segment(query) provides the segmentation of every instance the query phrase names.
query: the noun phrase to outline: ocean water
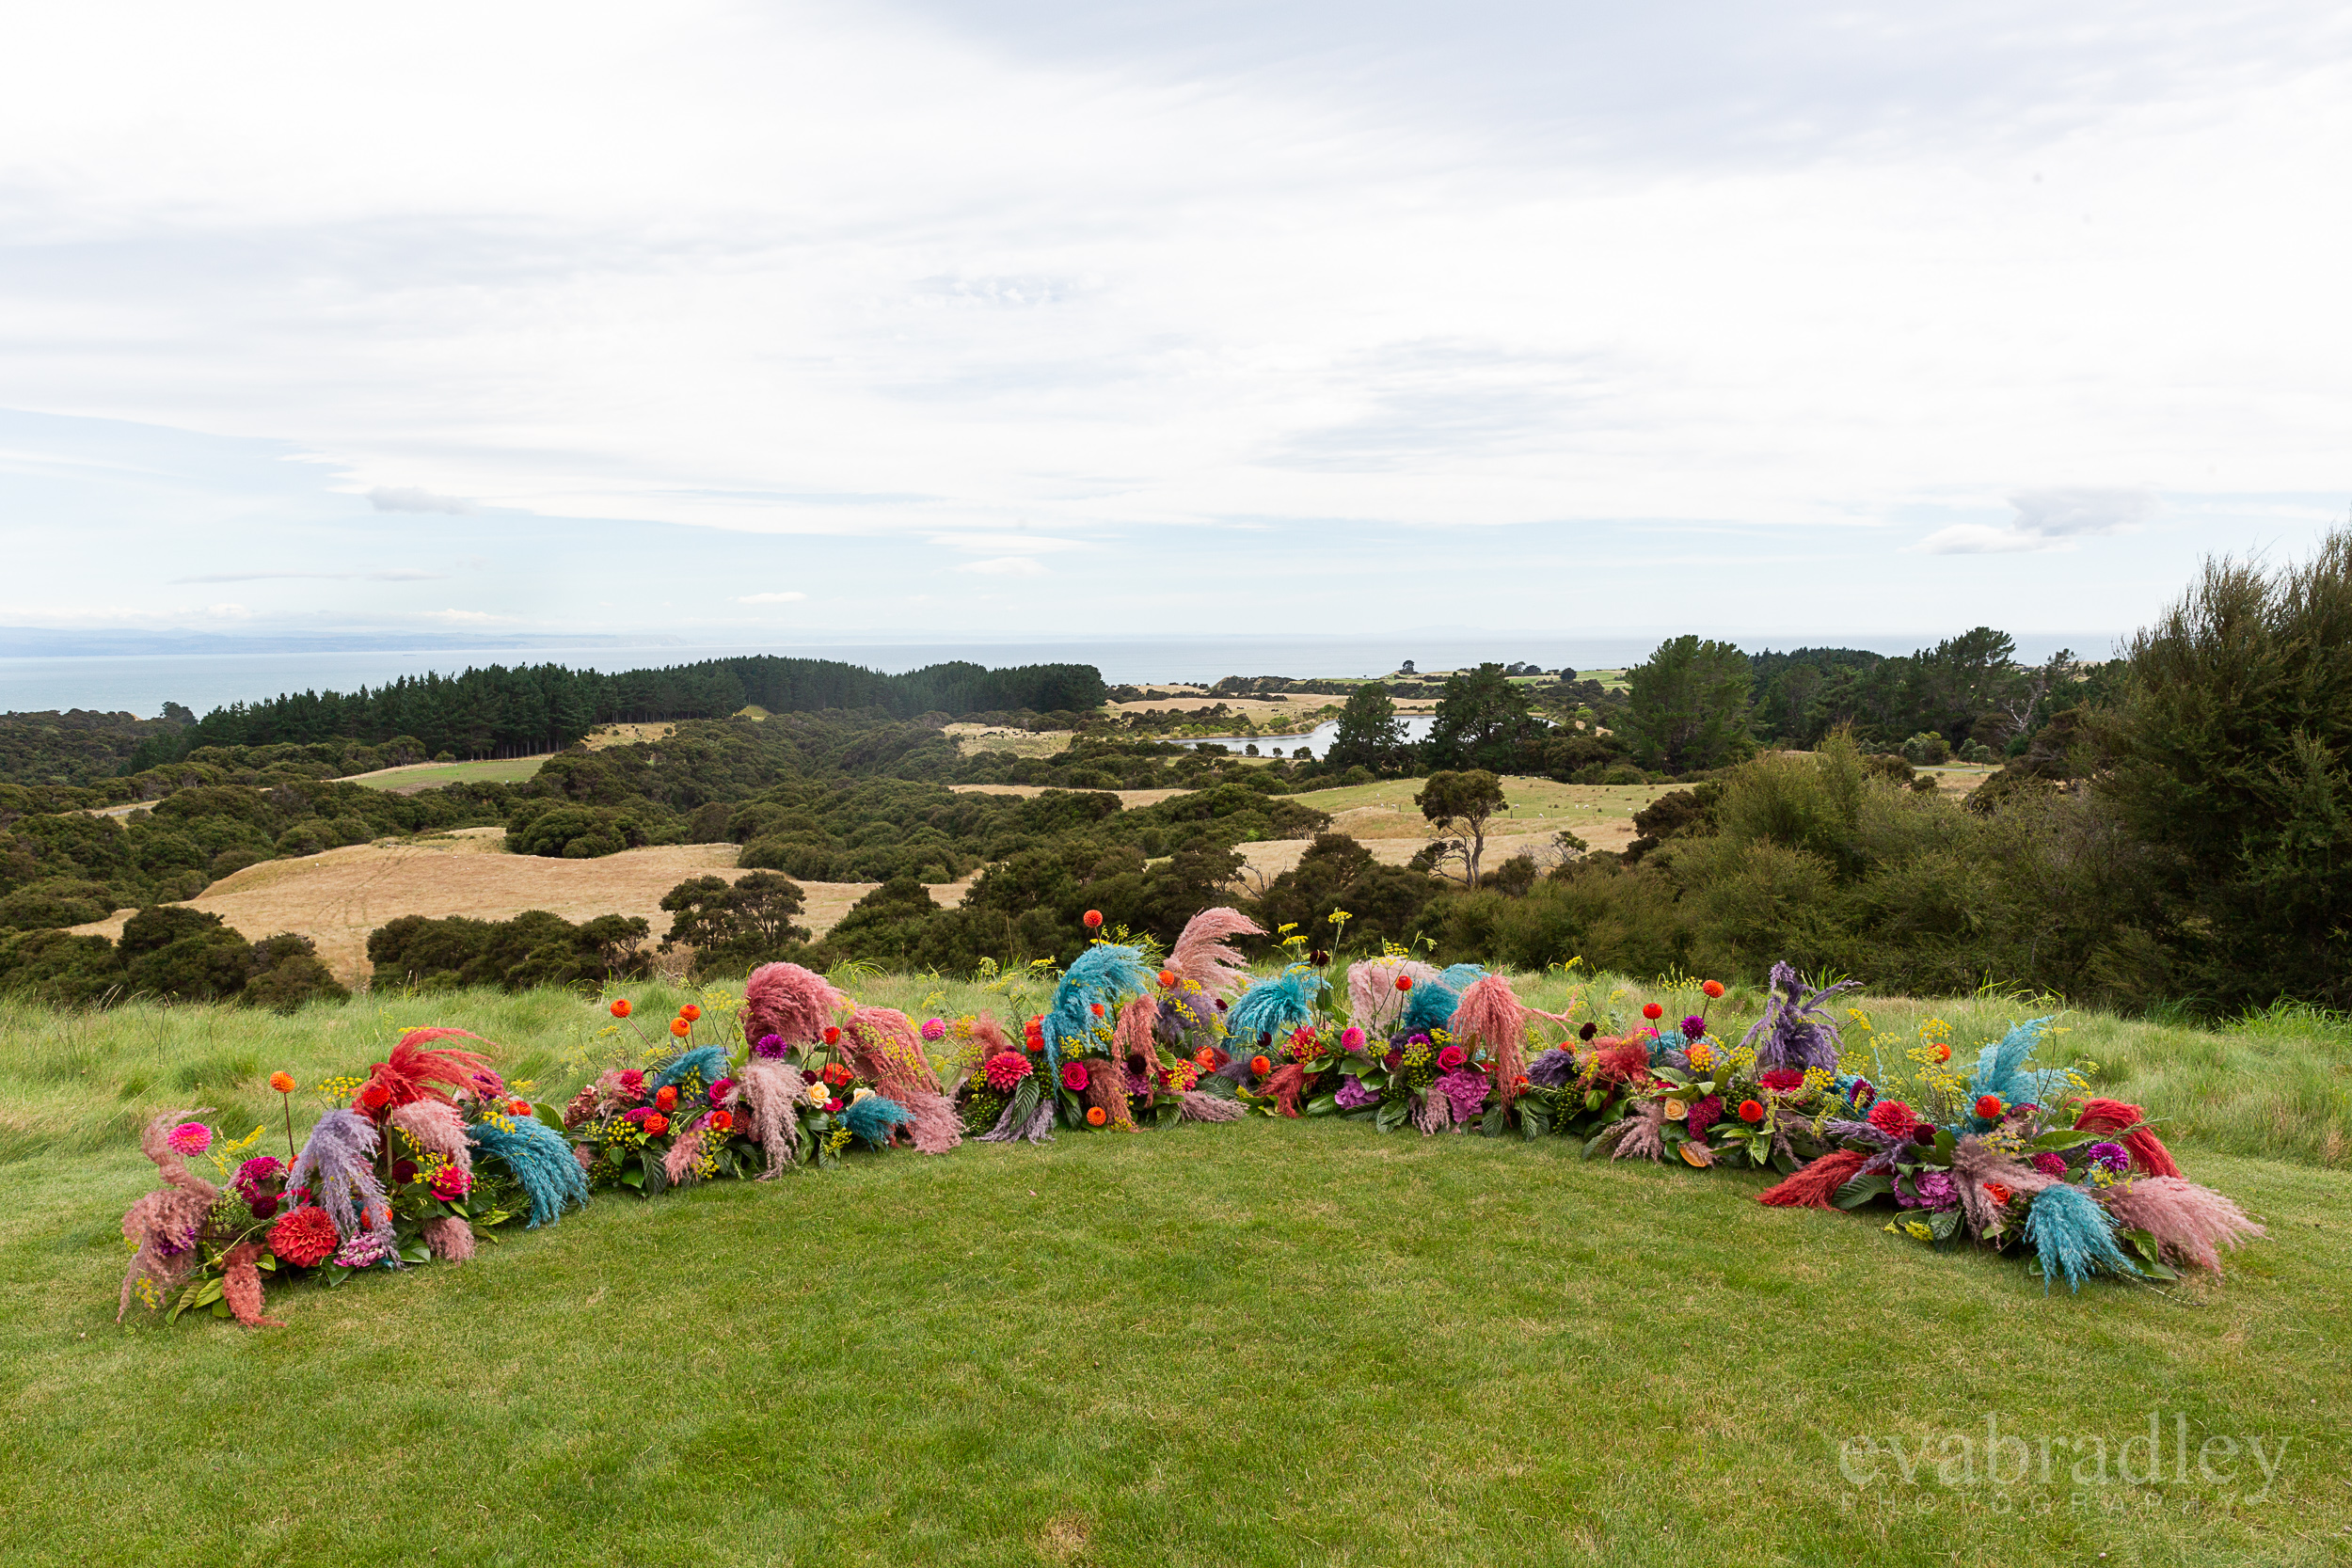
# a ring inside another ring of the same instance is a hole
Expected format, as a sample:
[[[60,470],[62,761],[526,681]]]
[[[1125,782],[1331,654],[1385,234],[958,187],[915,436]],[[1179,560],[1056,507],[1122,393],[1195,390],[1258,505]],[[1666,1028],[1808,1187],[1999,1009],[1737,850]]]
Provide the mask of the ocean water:
[[[453,673],[471,666],[554,663],[610,672],[755,654],[834,658],[895,673],[957,658],[994,667],[1050,662],[1092,662],[1111,683],[1212,682],[1232,674],[1316,678],[1383,675],[1411,659],[1422,672],[1467,667],[1485,661],[1533,663],[1547,669],[1619,668],[1645,659],[1661,639],[1658,634],[1599,637],[1454,629],[1318,637],[1148,637],[1041,641],[815,641],[783,644],[664,642],[638,647],[603,642],[577,647],[140,654],[0,657],[0,711],[88,709],[156,716],[167,700],[201,714],[218,706],[299,691],[349,690],[430,672]],[[2036,660],[2060,645],[2104,657],[2107,634],[2019,637],[2021,657]],[[1772,638],[1742,636],[1744,647],[1793,647],[1824,641],[1819,631]],[[1922,638],[1836,640],[1891,654],[1911,652]]]

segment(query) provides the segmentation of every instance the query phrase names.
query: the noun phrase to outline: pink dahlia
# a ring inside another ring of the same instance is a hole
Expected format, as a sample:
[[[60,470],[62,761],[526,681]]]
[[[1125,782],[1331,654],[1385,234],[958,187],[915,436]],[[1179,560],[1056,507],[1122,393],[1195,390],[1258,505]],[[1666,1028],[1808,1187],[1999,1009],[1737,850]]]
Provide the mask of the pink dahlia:
[[[196,1156],[204,1153],[210,1147],[213,1135],[211,1130],[202,1123],[190,1121],[179,1124],[171,1129],[166,1137],[169,1147],[176,1152],[184,1156]]]
[[[946,1034],[946,1025],[943,1020],[935,1017],[925,1021],[921,1027],[921,1036],[927,1041],[937,1041]]]
[[[1362,1029],[1353,1026],[1343,1029],[1340,1039],[1343,1049],[1349,1052],[1359,1050],[1364,1044],[1366,1037]]]
[[[983,1065],[982,1072],[991,1089],[998,1093],[1009,1093],[1035,1069],[1024,1054],[1009,1050],[989,1057]]]
[[[1709,1128],[1722,1119],[1724,1103],[1720,1096],[1710,1094],[1692,1104],[1685,1124],[1692,1134],[1703,1137]]]
[[[1873,1103],[1866,1117],[1871,1126],[1892,1138],[1901,1138],[1910,1134],[1920,1123],[1913,1109],[1902,1101],[1883,1100]]]

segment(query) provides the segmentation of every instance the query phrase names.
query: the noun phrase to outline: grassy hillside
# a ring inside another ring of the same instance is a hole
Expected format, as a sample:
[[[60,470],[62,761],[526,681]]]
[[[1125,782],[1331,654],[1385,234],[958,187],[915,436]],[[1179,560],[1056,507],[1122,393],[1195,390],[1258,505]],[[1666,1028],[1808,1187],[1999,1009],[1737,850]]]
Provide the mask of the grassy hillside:
[[[1582,1162],[1571,1142],[1379,1136],[1356,1124],[1269,1122],[852,1160],[841,1170],[596,1204],[545,1232],[513,1232],[473,1263],[281,1294],[285,1329],[111,1321],[124,1254],[114,1222],[152,1176],[128,1137],[151,1108],[208,1104],[230,1132],[279,1124],[267,1072],[284,1066],[308,1085],[378,1057],[401,1026],[453,1022],[503,1042],[503,1067],[550,1099],[617,1037],[602,1009],[559,993],[373,996],[294,1015],[138,1006],[75,1015],[0,1005],[1,1355],[16,1372],[0,1490],[10,1561],[773,1563],[1819,1562],[2321,1563],[2343,1560],[2347,1469],[2338,1417],[2352,1393],[2337,1294],[2352,1255],[2341,1026],[2290,1015],[2221,1036],[2074,1016],[2064,1053],[2096,1058],[2103,1090],[2149,1104],[2191,1176],[2235,1195],[2272,1232],[2235,1258],[2227,1282],[2044,1295],[2035,1272],[1904,1243],[1867,1218],[1757,1207],[1762,1177]],[[2058,1452],[2051,1482],[1904,1481],[1893,1454],[1982,1435],[1988,1421]],[[2026,1011],[1990,997],[1954,1004],[1865,999],[1849,1043],[1897,1057],[1931,1014],[1965,1047]],[[909,976],[857,988],[918,1015],[1033,1000]],[[2115,1471],[2155,1411],[2167,1442],[2161,1485],[2124,1486]],[[1581,1006],[1630,1016],[1649,993],[1610,978],[1585,983]],[[2074,1443],[2104,1442],[2109,1482],[2070,1481]],[[2201,1444],[2236,1441],[2235,1481],[2199,1477]],[[1558,974],[1521,988],[1554,1011],[1577,996]],[[2176,1414],[2190,1433],[2186,1483],[2170,1478]],[[2277,1470],[2267,1492],[2242,1442],[2252,1435]],[[660,1016],[679,995],[638,987],[641,1013]]]

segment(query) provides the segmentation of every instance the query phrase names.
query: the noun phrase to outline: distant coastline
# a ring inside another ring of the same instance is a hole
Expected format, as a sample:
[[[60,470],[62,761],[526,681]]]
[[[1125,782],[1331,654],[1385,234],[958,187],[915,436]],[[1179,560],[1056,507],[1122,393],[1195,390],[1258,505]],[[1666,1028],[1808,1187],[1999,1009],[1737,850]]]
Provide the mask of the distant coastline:
[[[1671,629],[1598,637],[1454,627],[1314,636],[1209,636],[997,640],[973,637],[914,641],[814,638],[787,642],[701,640],[687,636],[627,638],[317,637],[250,639],[221,634],[56,632],[0,627],[0,712],[89,709],[155,717],[167,700],[198,711],[303,690],[349,690],[430,671],[453,673],[469,666],[558,663],[607,671],[672,665],[729,655],[778,654],[839,659],[892,673],[960,658],[993,666],[1074,661],[1093,663],[1111,683],[1210,682],[1228,675],[1280,674],[1300,678],[1364,677],[1390,673],[1409,658],[1422,673],[1468,667],[1488,660],[1581,669],[1623,667],[1645,659]],[[1913,635],[1845,636],[1815,630],[1773,635],[1722,633],[1749,650],[1831,644],[1898,654],[1935,642],[1941,629]],[[2104,656],[2115,633],[2018,634],[2019,657],[2036,659],[2063,645],[2093,657]]]

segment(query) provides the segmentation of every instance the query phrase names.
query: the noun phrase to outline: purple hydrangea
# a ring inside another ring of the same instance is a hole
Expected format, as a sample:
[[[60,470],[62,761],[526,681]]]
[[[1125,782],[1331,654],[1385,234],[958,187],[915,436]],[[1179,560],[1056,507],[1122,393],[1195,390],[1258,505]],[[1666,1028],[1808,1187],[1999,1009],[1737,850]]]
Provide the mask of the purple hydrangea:
[[[1948,1172],[1929,1169],[1917,1172],[1912,1179],[1912,1187],[1915,1196],[1906,1196],[1898,1189],[1898,1197],[1901,1207],[1938,1210],[1955,1207],[1959,1201],[1958,1187]]]
[[[1451,1104],[1455,1123],[1465,1123],[1483,1107],[1490,1090],[1490,1084],[1483,1072],[1467,1067],[1438,1076],[1432,1082],[1430,1093],[1442,1093]]]
[[[1686,1039],[1695,1041],[1703,1037],[1707,1031],[1706,1020],[1698,1015],[1690,1015],[1681,1020],[1680,1032]]]
[[[1361,1108],[1377,1103],[1381,1096],[1364,1087],[1359,1077],[1353,1073],[1343,1076],[1335,1094],[1336,1104],[1343,1109],[1350,1110]]]
[[[779,1035],[770,1034],[761,1037],[752,1046],[753,1055],[766,1059],[779,1059],[788,1054],[787,1045]]]
[[[2127,1149],[2115,1143],[2103,1141],[2091,1145],[2087,1152],[2090,1163],[2103,1167],[2113,1174],[2122,1175],[2130,1169],[2131,1157]]]

